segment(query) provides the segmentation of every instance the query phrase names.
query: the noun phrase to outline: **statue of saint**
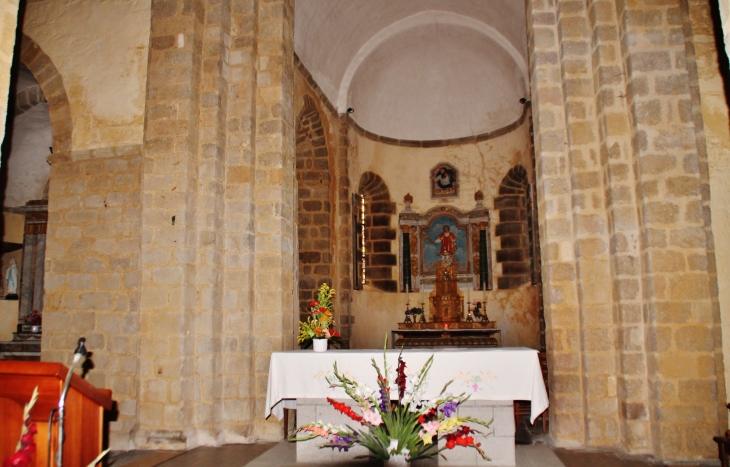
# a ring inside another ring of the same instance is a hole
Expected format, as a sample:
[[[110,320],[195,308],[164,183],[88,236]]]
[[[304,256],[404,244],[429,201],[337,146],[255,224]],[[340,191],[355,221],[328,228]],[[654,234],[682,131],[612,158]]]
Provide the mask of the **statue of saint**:
[[[439,243],[441,244],[439,253],[437,254],[440,256],[453,256],[457,249],[456,238],[454,234],[450,232],[450,227],[447,225],[443,225],[443,232],[439,235],[435,241],[431,240],[428,236],[428,234],[424,232],[425,237],[433,243]]]
[[[18,285],[18,268],[15,259],[11,257],[10,264],[6,271],[6,290],[8,295],[17,295]]]

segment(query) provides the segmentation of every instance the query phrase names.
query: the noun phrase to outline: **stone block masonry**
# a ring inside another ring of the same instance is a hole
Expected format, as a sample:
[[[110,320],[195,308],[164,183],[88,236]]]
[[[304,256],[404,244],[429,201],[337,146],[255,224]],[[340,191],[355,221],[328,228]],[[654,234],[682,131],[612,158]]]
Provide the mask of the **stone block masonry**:
[[[323,217],[316,224],[311,275],[337,285],[342,316],[349,317],[353,254],[348,158],[350,121],[336,114],[308,73],[295,74],[292,0],[152,0],[144,145],[71,151],[71,116],[53,111],[54,102],[64,108],[60,76],[40,81],[49,102],[60,149],[51,160],[44,330],[41,359],[68,363],[77,337],[86,335],[96,364],[89,381],[113,390],[121,412],[110,433],[112,449],[183,449],[203,445],[280,439],[281,424],[262,419],[270,353],[293,347],[298,311],[297,223],[300,213]],[[537,204],[551,398],[551,435],[559,446],[605,449],[675,461],[691,461],[715,456],[712,436],[726,429],[717,267],[710,194],[711,162],[722,150],[712,109],[708,104],[710,42],[704,5],[697,0],[527,0]],[[369,276],[379,290],[395,290],[396,231],[389,224],[396,207],[375,172],[368,172],[357,190],[370,196]],[[501,262],[519,282],[525,275],[524,207],[504,193],[500,205]],[[325,148],[320,143],[315,120],[309,120],[310,142],[297,200],[296,127],[302,100],[294,100],[295,88],[311,96],[323,122]],[[53,69],[28,40],[24,49],[39,71]],[[329,181],[327,195],[303,181]],[[345,337],[351,321],[340,319]]]
[[[94,385],[111,389],[118,404],[119,418],[111,424],[110,442],[117,446],[127,446],[130,433],[138,422],[137,414],[140,363],[138,351],[140,345],[139,298],[141,235],[141,209],[140,188],[143,158],[140,146],[73,152],[73,161],[54,163],[51,168],[51,182],[49,188],[49,220],[47,233],[44,326],[42,345],[42,360],[69,363],[78,338],[85,336],[96,366],[87,378]]]
[[[561,2],[528,1],[537,176],[548,356],[551,370],[551,431],[557,443],[564,446],[609,447],[665,459],[689,460],[714,455],[710,439],[727,424],[725,411],[717,400],[725,392],[720,360],[719,314],[712,311],[717,299],[716,277],[696,265],[715,263],[711,237],[708,233],[703,169],[708,166],[702,146],[702,116],[691,111],[701,97],[692,93],[693,25],[686,0],[615,2],[603,0]],[[689,386],[703,389],[707,397],[685,398]]]

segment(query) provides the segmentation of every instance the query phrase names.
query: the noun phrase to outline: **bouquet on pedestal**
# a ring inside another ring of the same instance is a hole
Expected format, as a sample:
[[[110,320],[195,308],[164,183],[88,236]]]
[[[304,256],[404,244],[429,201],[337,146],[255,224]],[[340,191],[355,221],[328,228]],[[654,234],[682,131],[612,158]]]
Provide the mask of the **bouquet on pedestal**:
[[[340,340],[340,334],[334,329],[333,306],[332,300],[335,295],[335,290],[330,288],[326,283],[321,285],[317,296],[317,300],[309,302],[309,315],[306,321],[300,321],[299,326],[299,334],[297,342],[304,347],[309,347],[314,339],[327,339],[330,343],[339,344]]]
[[[493,421],[485,422],[469,416],[457,416],[457,407],[470,397],[463,394],[454,397],[445,391],[453,380],[447,383],[435,399],[423,400],[422,395],[425,390],[427,376],[433,362],[433,355],[429,358],[412,381],[408,379],[405,372],[407,365],[400,354],[394,382],[398,389],[397,400],[391,400],[390,377],[384,350],[383,371],[373,360],[372,364],[377,374],[378,390],[374,390],[341,374],[335,362],[333,376],[328,378],[331,387],[341,387],[356,404],[355,408],[328,398],[329,404],[358,424],[354,427],[329,424],[319,421],[302,426],[293,433],[290,440],[301,441],[322,437],[328,441],[319,447],[346,450],[356,445],[362,445],[370,451],[369,457],[386,461],[393,456],[404,456],[408,462],[437,455],[442,451],[460,446],[476,449],[483,459],[489,459],[474,438],[475,434],[488,435],[467,425],[469,423],[489,428]],[[446,440],[444,446],[439,450],[437,440],[440,437]],[[297,433],[304,433],[300,438]]]

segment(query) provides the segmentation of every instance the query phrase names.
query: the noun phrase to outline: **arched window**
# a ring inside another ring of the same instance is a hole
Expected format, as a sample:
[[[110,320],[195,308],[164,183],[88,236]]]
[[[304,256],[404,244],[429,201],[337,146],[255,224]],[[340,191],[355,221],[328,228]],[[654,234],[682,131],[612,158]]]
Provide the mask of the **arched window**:
[[[376,289],[389,292],[397,292],[397,282],[394,278],[397,261],[396,255],[393,251],[393,245],[397,237],[397,232],[392,226],[392,218],[396,210],[395,203],[391,201],[388,187],[380,176],[372,172],[364,172],[361,177],[358,192],[363,202],[354,207],[360,214],[357,218],[361,224],[357,230],[358,236],[356,244],[359,246],[364,244],[364,268],[357,267],[358,276],[357,281],[358,285],[364,283]],[[358,247],[356,260],[359,265],[363,263],[363,250]],[[364,271],[364,280],[362,275]]]
[[[533,226],[530,220],[532,216],[531,188],[529,184],[527,172],[523,166],[517,165],[511,169],[503,179],[499,188],[499,194],[494,201],[494,206],[499,214],[499,222],[496,227],[496,235],[500,240],[500,248],[496,251],[497,260],[502,266],[502,274],[498,279],[498,289],[512,289],[532,280],[532,266]]]

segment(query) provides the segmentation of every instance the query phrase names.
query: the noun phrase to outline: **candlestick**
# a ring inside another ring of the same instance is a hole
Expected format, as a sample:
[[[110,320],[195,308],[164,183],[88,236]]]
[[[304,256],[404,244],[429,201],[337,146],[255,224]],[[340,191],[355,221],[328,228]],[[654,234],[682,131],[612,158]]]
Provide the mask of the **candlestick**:
[[[474,277],[470,276],[466,286],[467,292],[467,302],[469,303],[471,302],[470,297],[470,292],[473,280],[473,278]]]

